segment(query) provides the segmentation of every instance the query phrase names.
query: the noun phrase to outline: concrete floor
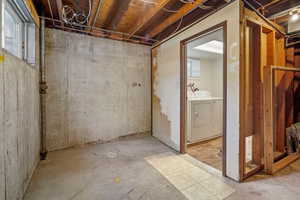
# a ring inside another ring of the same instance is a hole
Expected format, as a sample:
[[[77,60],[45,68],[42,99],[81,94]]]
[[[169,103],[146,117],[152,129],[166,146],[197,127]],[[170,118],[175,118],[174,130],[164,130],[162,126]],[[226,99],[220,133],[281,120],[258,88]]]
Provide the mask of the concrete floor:
[[[68,149],[49,153],[47,160],[41,162],[36,170],[24,200],[93,200],[97,199],[102,200],[135,200],[140,199],[144,200],[148,199],[163,200],[185,200],[183,199],[207,200],[211,199],[244,200],[269,200],[300,199],[300,161],[295,163],[288,168],[282,171],[277,175],[273,177],[258,175],[241,184],[232,181],[221,177],[218,173],[211,170],[207,172],[201,163],[188,155],[180,155],[170,149],[151,136],[135,136],[104,144],[90,145],[82,147]]]

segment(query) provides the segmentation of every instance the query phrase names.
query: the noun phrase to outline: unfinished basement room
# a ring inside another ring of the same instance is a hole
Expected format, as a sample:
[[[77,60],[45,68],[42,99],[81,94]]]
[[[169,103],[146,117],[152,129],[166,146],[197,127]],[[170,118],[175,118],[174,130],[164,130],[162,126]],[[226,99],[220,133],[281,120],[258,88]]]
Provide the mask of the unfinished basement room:
[[[293,200],[300,199],[300,0],[0,0],[0,45],[0,200]]]

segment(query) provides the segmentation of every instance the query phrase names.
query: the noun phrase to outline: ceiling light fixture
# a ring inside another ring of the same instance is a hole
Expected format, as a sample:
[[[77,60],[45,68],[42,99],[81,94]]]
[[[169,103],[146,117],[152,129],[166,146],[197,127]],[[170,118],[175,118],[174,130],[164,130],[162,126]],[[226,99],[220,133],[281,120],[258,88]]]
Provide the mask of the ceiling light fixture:
[[[299,18],[300,8],[297,8],[289,12],[290,17],[291,16],[290,20],[294,22],[298,20],[299,20]]]
[[[293,16],[292,14],[291,20],[293,21],[297,21],[299,19],[299,15],[298,14],[294,14]]]
[[[195,47],[194,48],[194,49],[208,52],[219,54],[223,54],[223,42],[215,40],[213,40],[208,42]]]

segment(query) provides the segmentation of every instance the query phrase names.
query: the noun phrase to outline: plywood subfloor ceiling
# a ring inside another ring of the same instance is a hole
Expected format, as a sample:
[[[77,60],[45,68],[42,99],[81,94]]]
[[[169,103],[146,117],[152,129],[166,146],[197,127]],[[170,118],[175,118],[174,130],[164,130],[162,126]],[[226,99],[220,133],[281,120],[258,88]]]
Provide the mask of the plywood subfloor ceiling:
[[[233,1],[234,0],[91,0],[91,13],[87,22],[83,26],[85,27],[71,26],[58,21],[62,21],[62,9],[64,5],[68,5],[75,10],[81,11],[87,14],[89,10],[89,0],[34,0],[35,4],[38,9],[40,15],[44,14],[47,19],[47,26],[57,28],[63,29],[67,31],[76,31],[96,36],[114,39],[140,43],[151,45],[158,41],[162,40],[171,34],[190,24],[194,21]],[[262,12],[267,15],[272,15],[274,11],[279,12],[282,8],[281,3],[291,5],[298,0],[249,0],[257,9],[267,5]],[[54,22],[50,20],[59,20]]]

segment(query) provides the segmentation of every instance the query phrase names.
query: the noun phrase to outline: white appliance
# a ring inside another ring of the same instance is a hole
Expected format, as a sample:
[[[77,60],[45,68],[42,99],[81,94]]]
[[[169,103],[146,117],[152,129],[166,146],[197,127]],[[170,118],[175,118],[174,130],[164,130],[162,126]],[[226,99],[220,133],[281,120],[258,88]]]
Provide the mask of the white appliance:
[[[187,143],[194,143],[214,138],[222,135],[223,129],[223,98],[217,98],[197,99],[193,98],[188,100],[188,110],[187,123],[188,121],[187,130]]]

